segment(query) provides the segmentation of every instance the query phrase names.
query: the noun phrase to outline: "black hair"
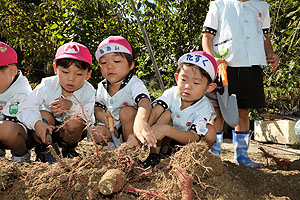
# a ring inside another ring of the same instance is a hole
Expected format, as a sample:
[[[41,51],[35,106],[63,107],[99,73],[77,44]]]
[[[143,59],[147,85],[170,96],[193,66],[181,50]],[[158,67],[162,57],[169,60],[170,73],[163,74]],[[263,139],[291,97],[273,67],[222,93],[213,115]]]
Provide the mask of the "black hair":
[[[10,66],[11,65],[16,65],[14,66],[18,67],[17,63],[15,63],[11,64],[2,66],[0,66],[0,71],[3,70],[4,70]]]
[[[187,66],[191,67],[196,70],[198,70],[201,74],[203,76],[207,78],[208,82],[208,84],[212,83],[212,80],[210,76],[207,71],[206,71],[202,68],[196,65],[188,63],[183,63],[179,65],[176,71],[176,73],[178,73],[182,70],[183,66]]]
[[[134,60],[132,55],[128,53],[120,52],[115,52],[116,54],[121,56],[124,57],[125,57],[125,58],[128,62],[129,66],[131,66],[131,64],[132,64]]]
[[[88,63],[83,61],[67,58],[63,58],[65,59],[59,59],[54,62],[56,62],[56,66],[59,66],[66,69],[70,67],[73,64],[80,69],[85,70],[87,69],[89,72],[91,69],[91,65]]]

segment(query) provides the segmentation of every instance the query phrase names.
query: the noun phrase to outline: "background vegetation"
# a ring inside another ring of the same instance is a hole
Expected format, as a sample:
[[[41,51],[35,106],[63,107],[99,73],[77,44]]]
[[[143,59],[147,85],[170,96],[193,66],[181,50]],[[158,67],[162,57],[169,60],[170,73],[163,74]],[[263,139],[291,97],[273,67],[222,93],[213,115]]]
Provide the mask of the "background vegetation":
[[[0,40],[6,42],[18,51],[21,69],[31,82],[34,87],[42,78],[53,74],[52,63],[57,48],[66,42],[73,41],[79,42],[87,46],[93,55],[102,40],[110,35],[121,35],[127,38],[132,45],[136,63],[137,75],[144,81],[153,96],[158,96],[161,92],[150,57],[129,0],[35,0],[1,0],[0,5]],[[142,0],[135,3],[149,37],[166,89],[175,84],[173,74],[176,68],[176,61],[184,53],[195,50],[201,50],[202,27],[209,5],[210,0],[158,0],[154,1]],[[300,25],[300,1],[285,0],[269,1],[272,24],[271,35],[274,49],[281,59],[278,70],[272,74],[269,69],[265,71],[265,85],[268,103],[268,108],[253,113],[269,112],[289,115],[294,114],[299,110],[300,100],[300,92],[299,88],[300,78],[300,67],[299,63],[300,45],[299,29]],[[93,75],[90,81],[95,87],[102,78],[95,59],[93,59]]]

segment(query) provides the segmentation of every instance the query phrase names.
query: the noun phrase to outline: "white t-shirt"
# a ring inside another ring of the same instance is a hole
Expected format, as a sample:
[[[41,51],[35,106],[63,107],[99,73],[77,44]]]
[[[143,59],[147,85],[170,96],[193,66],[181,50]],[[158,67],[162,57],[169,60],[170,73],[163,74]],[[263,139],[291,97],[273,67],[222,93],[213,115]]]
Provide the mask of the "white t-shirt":
[[[181,105],[181,98],[178,94],[177,89],[177,85],[165,91],[159,98],[154,101],[154,106],[156,103],[162,105],[165,110],[170,109],[173,123],[173,127],[177,129],[187,131],[194,130],[197,134],[202,135],[206,135],[207,131],[206,125],[212,120],[216,117],[214,109],[208,98],[204,96],[202,98],[195,102],[190,106],[182,110],[180,109]]]
[[[263,30],[266,31],[270,28],[269,4],[264,1],[256,0],[251,0],[244,2],[236,0],[217,0],[211,2],[204,24],[204,32],[213,33],[215,36],[213,41],[213,45],[215,56],[225,58],[228,63],[228,66],[235,67],[249,67],[253,65],[259,65],[263,67],[267,65],[264,46],[264,39],[265,41]]]
[[[138,77],[133,75],[131,73],[122,81],[120,89],[114,96],[110,96],[108,92],[108,81],[104,80],[98,84],[98,87],[96,97],[96,106],[100,106],[104,109],[108,109],[114,119],[114,128],[119,129],[121,125],[119,114],[121,108],[127,106],[131,106],[137,109],[139,101],[143,98],[148,98],[150,101],[150,97],[147,89],[143,83]]]
[[[32,91],[31,87],[26,77],[23,76],[21,71],[19,71],[17,79],[12,83],[6,91],[1,94],[0,95],[0,120],[1,120],[5,117],[3,116],[15,117],[18,111],[19,103],[25,100],[29,95]]]
[[[49,106],[51,102],[58,98],[66,98],[62,96],[62,88],[59,82],[58,76],[53,76],[42,79],[41,83],[36,87],[26,101],[22,102],[19,106],[19,111],[16,117],[30,129],[34,129],[34,124],[39,120],[43,120],[39,110],[44,110],[50,112]],[[75,115],[79,116],[86,121],[86,117],[90,125],[93,125],[94,121],[94,115],[95,93],[95,89],[91,84],[85,81],[81,88],[73,92],[73,95],[77,98],[79,102],[72,96],[69,100],[73,103],[71,109],[66,113],[59,115],[54,116],[56,120],[62,122],[71,115],[75,114]],[[85,117],[82,112],[83,107]]]

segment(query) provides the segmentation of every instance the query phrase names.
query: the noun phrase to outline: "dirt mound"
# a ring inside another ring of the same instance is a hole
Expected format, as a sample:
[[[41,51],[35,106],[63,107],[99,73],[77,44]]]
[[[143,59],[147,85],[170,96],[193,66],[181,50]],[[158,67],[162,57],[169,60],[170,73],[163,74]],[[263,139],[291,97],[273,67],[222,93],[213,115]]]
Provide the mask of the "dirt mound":
[[[205,143],[193,143],[180,148],[175,154],[163,160],[154,168],[143,169],[138,165],[136,157],[137,152],[124,146],[115,151],[107,151],[107,148],[99,146],[99,158],[95,152],[95,148],[92,143],[82,142],[77,150],[81,152],[81,157],[70,159],[63,159],[63,161],[70,169],[65,169],[59,162],[51,165],[44,163],[37,162],[27,163],[22,165],[13,163],[5,159],[0,160],[0,199],[60,199],[64,200],[75,199],[297,199],[299,194],[297,186],[300,181],[299,168],[289,171],[284,170],[272,169],[272,162],[268,168],[260,169],[253,169],[236,165],[228,161],[223,161],[218,157],[208,151]],[[101,178],[109,169],[117,169],[123,171],[126,177],[125,186],[118,192],[105,196],[99,192],[99,182]],[[299,167],[299,160],[292,163],[295,168]],[[261,161],[264,161],[260,155]]]

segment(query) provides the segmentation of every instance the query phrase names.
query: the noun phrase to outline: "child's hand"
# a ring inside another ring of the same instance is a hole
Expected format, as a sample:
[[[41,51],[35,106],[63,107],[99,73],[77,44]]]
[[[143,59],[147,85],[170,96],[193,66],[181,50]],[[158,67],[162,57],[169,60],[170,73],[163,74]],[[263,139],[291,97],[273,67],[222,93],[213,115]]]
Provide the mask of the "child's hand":
[[[126,144],[130,147],[139,146],[139,144],[140,144],[138,139],[133,135],[135,134],[130,134],[128,137],[127,142],[126,140]]]
[[[157,139],[156,138],[153,131],[151,130],[149,125],[148,124],[148,123],[142,120],[136,120],[134,123],[134,128],[133,126],[134,132],[134,134],[140,142],[144,144],[146,142],[148,143],[150,147],[152,147],[156,148]]]
[[[110,133],[108,128],[104,126],[99,125],[92,127],[92,132],[94,139],[96,143],[108,143],[108,141]]]
[[[52,130],[54,130],[50,127],[51,126],[47,124],[40,120],[38,120],[35,124],[34,126],[36,135],[42,140],[42,142],[46,144],[46,135],[47,129],[50,133],[51,134],[52,134]]]
[[[62,98],[57,98],[57,99],[52,102],[51,102],[49,107],[51,112],[55,115],[59,115],[65,112],[70,109],[71,109],[72,105],[73,105],[72,102],[66,99]]]
[[[274,53],[270,55],[267,55],[267,62],[271,64],[270,67],[273,73],[277,68],[279,63],[279,56],[276,54]]]
[[[161,140],[165,137],[169,137],[169,135],[167,134],[169,134],[171,130],[170,129],[171,126],[170,125],[156,124],[157,125],[153,125],[151,128],[152,131],[154,132],[157,139],[158,140],[160,141]]]
[[[216,58],[215,56],[216,63],[217,61],[218,66],[222,63],[226,64],[227,66],[227,61],[226,60],[221,58]]]

